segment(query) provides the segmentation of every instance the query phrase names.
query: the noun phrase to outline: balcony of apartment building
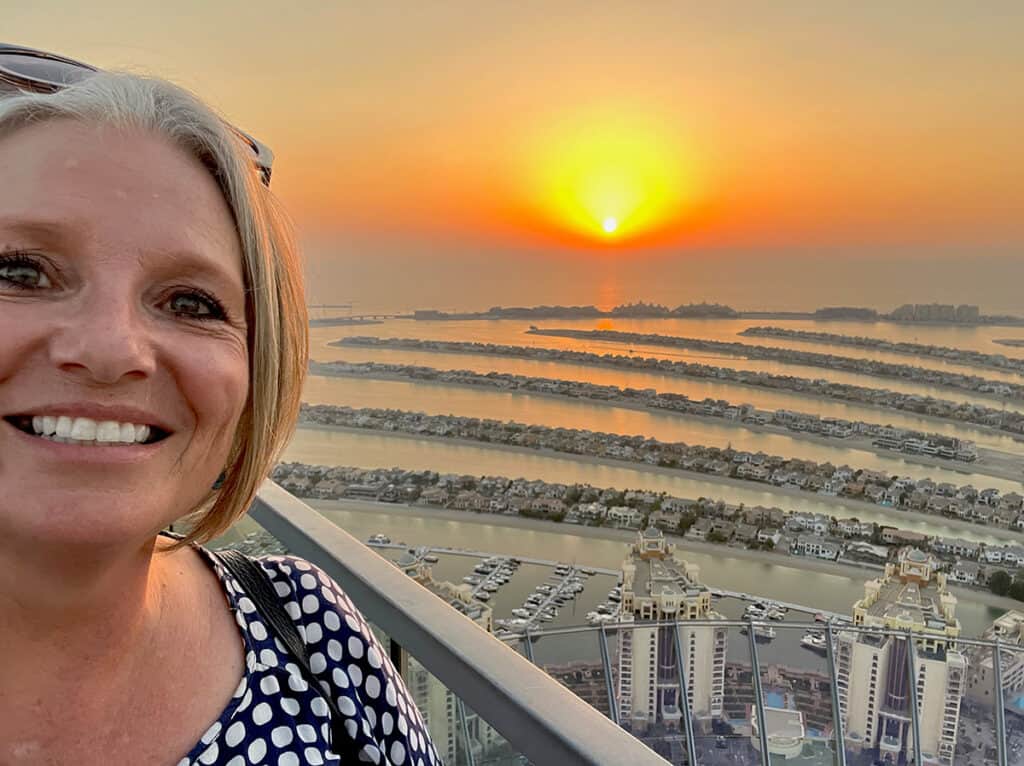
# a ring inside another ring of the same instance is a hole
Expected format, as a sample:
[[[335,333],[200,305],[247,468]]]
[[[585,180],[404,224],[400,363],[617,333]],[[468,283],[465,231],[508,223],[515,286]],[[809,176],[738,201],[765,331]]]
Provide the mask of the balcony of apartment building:
[[[871,721],[851,721],[841,706],[837,666],[843,646],[836,625],[794,621],[775,623],[777,638],[759,641],[749,620],[685,620],[686,632],[673,622],[657,623],[669,638],[672,656],[683,656],[683,637],[697,628],[715,632],[714,650],[685,663],[672,663],[677,683],[654,720],[635,721],[622,690],[647,698],[649,691],[634,669],[629,678],[619,678],[620,652],[633,650],[634,622],[542,629],[498,639],[303,502],[269,481],[253,506],[250,517],[285,550],[313,561],[335,579],[380,634],[400,670],[414,668],[419,697],[440,689],[446,714],[427,724],[449,766],[517,766],[521,764],[678,764],[711,766],[777,763],[852,765],[892,756],[925,766],[931,757],[908,746],[928,731],[918,719],[917,688],[911,685],[907,709],[900,711],[904,736],[871,738]],[[1024,695],[1004,683],[1000,670],[1021,647],[960,638],[960,651],[995,657],[991,693],[984,702],[964,697],[960,709],[961,733],[950,757],[947,740],[936,763],[1016,763],[1024,749]],[[888,633],[907,642],[907,676],[916,658],[911,635]],[[800,641],[813,631],[828,638],[812,650]],[[655,665],[652,681],[660,695],[667,680]],[[868,635],[865,629],[843,625],[842,634]],[[564,657],[569,653],[577,667],[567,672]],[[941,709],[948,732],[949,709]],[[871,641],[886,633],[874,628]],[[841,692],[853,695],[857,683]],[[550,658],[562,654],[561,665]]]

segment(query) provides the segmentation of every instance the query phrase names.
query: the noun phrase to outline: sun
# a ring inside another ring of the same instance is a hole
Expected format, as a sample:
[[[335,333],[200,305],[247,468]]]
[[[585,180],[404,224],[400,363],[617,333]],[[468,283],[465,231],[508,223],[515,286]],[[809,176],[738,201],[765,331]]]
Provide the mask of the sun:
[[[671,225],[694,204],[699,185],[692,155],[682,140],[665,129],[665,122],[621,106],[587,110],[552,120],[523,143],[523,189],[538,217],[562,230],[588,239],[623,245]]]

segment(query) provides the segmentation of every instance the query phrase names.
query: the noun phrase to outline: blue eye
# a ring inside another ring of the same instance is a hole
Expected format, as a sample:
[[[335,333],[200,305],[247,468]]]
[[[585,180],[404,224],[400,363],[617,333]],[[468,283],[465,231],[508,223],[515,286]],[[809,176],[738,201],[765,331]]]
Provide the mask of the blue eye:
[[[166,302],[168,309],[173,313],[182,317],[202,320],[215,319],[223,319],[227,316],[222,306],[214,297],[195,289],[177,292],[170,296]]]
[[[53,286],[44,269],[37,259],[22,253],[13,253],[0,256],[0,285],[5,284],[18,289],[29,290],[47,288]]]

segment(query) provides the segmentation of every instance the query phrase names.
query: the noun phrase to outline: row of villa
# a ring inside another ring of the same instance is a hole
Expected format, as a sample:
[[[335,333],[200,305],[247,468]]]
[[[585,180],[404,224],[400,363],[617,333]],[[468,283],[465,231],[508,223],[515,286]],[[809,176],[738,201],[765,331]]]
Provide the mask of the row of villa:
[[[773,507],[736,505],[705,498],[692,500],[641,490],[626,490],[493,476],[482,477],[392,468],[386,469],[316,466],[299,463],[279,463],[272,477],[296,496],[323,499],[353,499],[416,504],[468,512],[534,516],[572,524],[640,529],[649,526],[693,540],[773,550],[779,553],[829,560],[882,565],[891,559],[897,549],[911,544],[934,554],[952,581],[983,586],[990,575],[999,570],[1024,568],[1024,544],[988,545],[956,538],[937,537],[851,518],[834,518],[806,512],[789,512]]]
[[[795,340],[803,342],[822,343],[920,356],[927,356],[958,364],[981,366],[1024,373],[1024,358],[982,352],[975,350],[862,336],[854,336],[770,326],[751,326],[738,334],[742,336],[778,338]]]
[[[881,472],[798,459],[676,442],[664,442],[650,438],[447,415],[431,415],[406,411],[303,404],[299,422],[308,425],[327,425],[435,436],[510,445],[633,462],[765,484],[832,497],[841,497],[885,507],[914,511],[1007,528],[1024,529],[1024,497],[1014,492],[1002,493],[994,487],[978,490],[971,486],[894,476]]]
[[[678,393],[660,393],[652,389],[637,389],[579,381],[563,380],[492,372],[485,374],[464,370],[442,370],[425,366],[368,362],[355,363],[342,361],[322,363],[310,362],[311,373],[324,375],[383,376],[432,381],[450,385],[486,386],[504,391],[513,390],[645,407],[693,416],[718,418],[747,425],[781,427],[793,432],[842,439],[860,436],[872,439],[873,445],[884,449],[945,459],[973,462],[979,458],[974,441],[874,423],[822,416],[784,409],[762,410],[749,403],[736,403],[708,398],[698,401]]]
[[[858,404],[882,407],[991,428],[1015,435],[1024,435],[1024,412],[972,402],[960,402],[918,394],[803,377],[708,365],[699,363],[612,353],[599,354],[590,352],[465,341],[452,341],[351,336],[330,343],[339,347],[352,346],[443,353],[461,353],[614,368],[634,372],[648,372],[691,379],[720,381],[820,397]]]

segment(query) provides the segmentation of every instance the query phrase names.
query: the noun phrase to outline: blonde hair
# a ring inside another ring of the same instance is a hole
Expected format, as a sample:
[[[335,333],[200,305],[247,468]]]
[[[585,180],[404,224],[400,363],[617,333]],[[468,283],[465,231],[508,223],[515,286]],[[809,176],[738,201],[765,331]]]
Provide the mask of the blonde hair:
[[[277,200],[260,181],[248,148],[213,110],[189,92],[165,80],[131,74],[100,72],[53,94],[0,95],[0,139],[25,126],[62,118],[147,131],[162,136],[202,162],[216,181],[233,214],[242,252],[248,332],[249,390],[221,481],[189,515],[189,533],[175,548],[194,542],[204,543],[222,533],[243,515],[287,442],[297,418],[308,357],[308,326],[301,267],[289,220]]]

